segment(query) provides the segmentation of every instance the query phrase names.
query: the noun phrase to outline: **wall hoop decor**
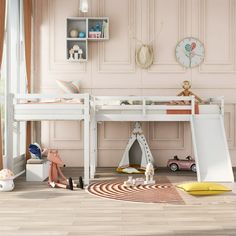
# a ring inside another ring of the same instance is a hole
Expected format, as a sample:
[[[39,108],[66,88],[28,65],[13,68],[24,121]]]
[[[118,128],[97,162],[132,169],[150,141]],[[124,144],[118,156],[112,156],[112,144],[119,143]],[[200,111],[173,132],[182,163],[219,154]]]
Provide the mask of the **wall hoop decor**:
[[[150,67],[153,63],[154,59],[153,47],[150,45],[142,44],[136,51],[136,62],[138,66],[144,69],[146,69]]]
[[[153,38],[150,42],[146,43],[145,44],[142,40],[138,39],[134,36],[134,32],[131,30],[129,30],[130,36],[140,44],[142,44],[136,50],[135,55],[135,59],[136,63],[139,67],[143,69],[147,69],[152,65],[154,61],[154,57],[153,44],[159,36],[162,30],[164,24],[165,23],[161,22],[161,26],[159,31]]]

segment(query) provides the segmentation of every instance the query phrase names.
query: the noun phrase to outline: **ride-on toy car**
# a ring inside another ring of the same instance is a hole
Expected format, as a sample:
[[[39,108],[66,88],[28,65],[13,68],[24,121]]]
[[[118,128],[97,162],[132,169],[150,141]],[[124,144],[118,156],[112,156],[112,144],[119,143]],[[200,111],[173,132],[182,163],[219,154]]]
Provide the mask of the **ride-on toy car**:
[[[196,167],[195,160],[190,156],[188,156],[184,159],[179,159],[177,155],[172,159],[169,159],[167,163],[167,167],[170,168],[171,171],[184,170],[193,170],[191,171],[196,172]]]

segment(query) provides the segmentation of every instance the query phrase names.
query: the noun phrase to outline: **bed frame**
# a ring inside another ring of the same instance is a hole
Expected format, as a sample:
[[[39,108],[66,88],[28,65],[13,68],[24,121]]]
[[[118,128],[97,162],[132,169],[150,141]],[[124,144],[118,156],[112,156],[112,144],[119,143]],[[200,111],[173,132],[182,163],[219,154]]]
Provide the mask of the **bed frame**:
[[[12,123],[22,121],[65,120],[84,120],[84,181],[86,185],[89,184],[89,180],[94,178],[97,165],[97,123],[103,121],[188,121],[192,123],[195,116],[195,100],[194,96],[185,97],[173,96],[91,96],[87,94],[47,95],[39,94],[26,94],[22,95],[16,95],[11,97],[13,106],[9,115]],[[211,110],[209,114],[202,115],[208,117],[219,116],[223,117],[224,113],[224,100],[222,96],[211,100],[206,110]],[[23,100],[32,101],[36,99],[58,99],[56,98],[71,99],[83,99],[83,104],[69,103],[19,103]],[[12,140],[7,144],[8,153],[12,154],[13,126],[7,131],[9,140]],[[167,109],[168,110],[176,111],[177,114],[166,114]],[[184,110],[188,114],[178,114],[178,112]],[[123,102],[128,100],[131,104],[120,104]]]
[[[12,95],[11,93],[11,104],[13,104],[11,111],[9,115],[10,123],[24,121],[53,121],[57,120],[68,121],[72,120],[76,121],[83,120],[84,122],[84,183],[87,184],[89,183],[89,163],[90,149],[89,145],[90,119],[90,94],[71,94],[61,95],[27,94],[20,94]],[[53,103],[49,102],[45,103],[38,103],[34,101],[41,99],[53,100],[58,99],[75,99],[82,100],[82,103],[67,103],[59,102]],[[8,157],[12,157],[13,155],[12,147],[13,143],[13,125],[11,125],[7,131],[8,139],[7,147],[8,151]]]
[[[90,160],[90,178],[93,179],[95,175],[96,171],[97,163],[97,122],[108,121],[189,121],[191,124],[193,118],[195,114],[195,97],[193,96],[146,96],[93,96],[91,102],[91,139],[90,144],[92,150]],[[219,113],[223,118],[224,112],[224,97],[218,97],[209,99],[209,104],[206,110],[211,109],[210,114],[204,114],[205,116],[210,117],[215,116],[219,116]],[[183,110],[188,111],[189,114],[166,114],[167,110],[177,111],[176,112]],[[127,101],[134,104],[121,105],[122,101]],[[179,102],[188,104],[186,105],[178,105]],[[193,138],[196,135],[192,134]],[[115,103],[111,104],[113,100]]]

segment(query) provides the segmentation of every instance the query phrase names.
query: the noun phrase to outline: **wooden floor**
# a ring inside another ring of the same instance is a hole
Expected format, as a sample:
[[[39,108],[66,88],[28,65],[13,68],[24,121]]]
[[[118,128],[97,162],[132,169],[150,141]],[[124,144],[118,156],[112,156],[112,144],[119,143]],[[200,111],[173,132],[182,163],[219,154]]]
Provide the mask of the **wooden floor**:
[[[24,175],[15,181],[16,187],[13,192],[5,193],[0,193],[0,236],[10,235],[25,236],[43,235],[58,236],[67,235],[81,236],[86,235],[97,236],[130,235],[134,236],[143,235],[149,236],[166,235],[202,235],[236,235],[236,184],[227,184],[234,189],[232,193],[219,196],[199,198],[188,196],[182,192],[180,193],[186,204],[182,205],[158,204],[150,204],[126,202],[99,198],[91,195],[84,191],[72,191],[60,189],[52,189],[48,187],[46,182],[41,183],[26,182]],[[196,176],[190,172],[169,173],[167,170],[158,171],[158,175],[165,175],[174,183],[196,180]],[[112,168],[103,168],[98,171],[97,179],[108,179],[118,177]],[[82,169],[71,168],[67,168],[65,172],[67,176],[78,177]]]

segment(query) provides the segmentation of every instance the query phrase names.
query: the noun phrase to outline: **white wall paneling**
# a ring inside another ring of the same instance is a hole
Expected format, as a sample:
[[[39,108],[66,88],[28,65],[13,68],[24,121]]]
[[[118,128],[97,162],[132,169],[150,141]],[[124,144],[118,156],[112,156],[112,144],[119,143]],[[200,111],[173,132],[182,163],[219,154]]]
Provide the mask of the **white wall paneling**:
[[[80,79],[82,91],[97,95],[174,95],[181,91],[181,81],[190,79],[192,83],[192,90],[201,97],[224,95],[227,103],[225,107],[225,125],[233,163],[236,167],[236,111],[236,98],[235,94],[236,84],[236,45],[236,5],[234,0],[89,0],[89,11],[86,15],[79,12],[79,0],[46,0],[40,1],[34,0],[34,67],[35,91],[45,93],[61,93],[56,84],[56,79],[67,80],[67,81]],[[103,42],[91,42],[89,50],[89,62],[80,64],[67,62],[65,52],[66,18],[70,16],[108,16],[110,20],[110,40]],[[155,159],[158,166],[165,166],[167,159],[176,154],[182,157],[192,154],[191,136],[189,124],[178,122],[169,123],[161,122],[143,123],[143,129],[149,143]],[[42,143],[50,147],[59,148],[62,157],[66,164],[79,166],[83,165],[83,122],[43,122],[42,127]],[[133,127],[133,122],[108,122],[99,124],[98,162],[99,166],[116,166],[119,162]],[[187,36],[193,36],[198,38],[205,44],[206,57],[202,66],[191,69],[185,69],[176,62],[174,50],[178,41]],[[140,45],[133,37],[147,43],[153,40],[154,56],[154,65],[147,70],[143,70],[135,65],[135,49]],[[157,38],[161,25],[163,21],[163,29]]]
[[[200,29],[200,36],[203,42],[206,47],[206,54],[204,62],[200,68],[201,72],[219,73],[235,72],[235,28],[235,1],[229,0],[201,0],[200,3],[199,19]],[[215,26],[217,21],[217,27]]]

